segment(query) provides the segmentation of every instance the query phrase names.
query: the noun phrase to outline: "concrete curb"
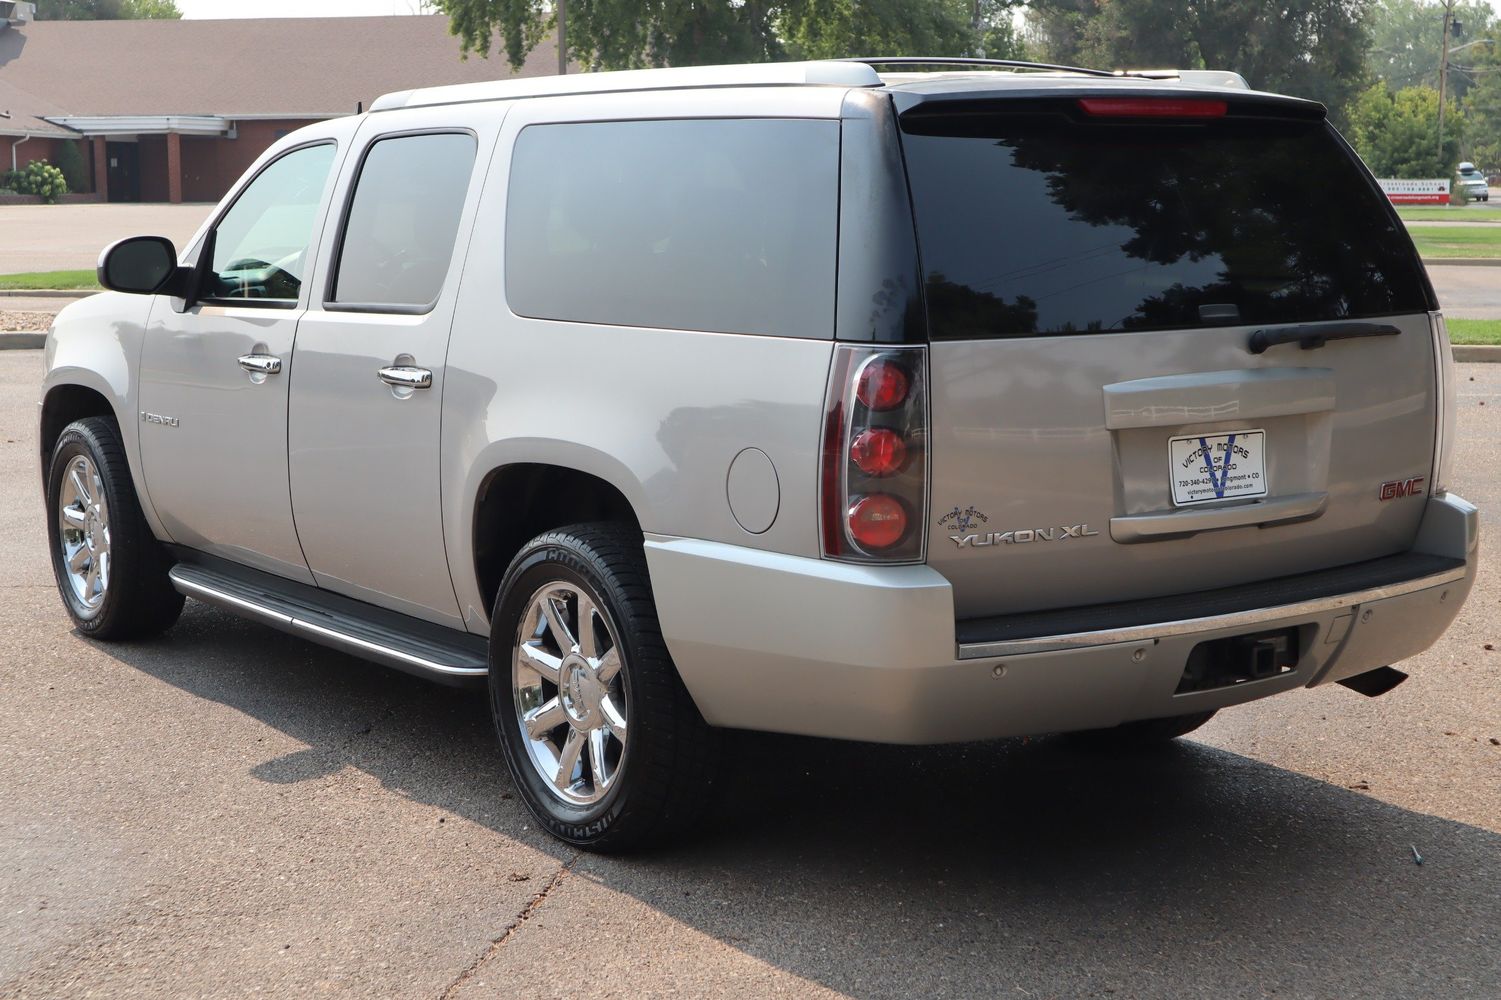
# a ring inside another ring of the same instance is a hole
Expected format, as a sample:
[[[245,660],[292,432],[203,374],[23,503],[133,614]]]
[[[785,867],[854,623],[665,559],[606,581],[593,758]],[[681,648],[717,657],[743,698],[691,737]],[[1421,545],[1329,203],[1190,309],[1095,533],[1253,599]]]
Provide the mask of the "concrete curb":
[[[7,350],[39,349],[44,346],[46,336],[45,332],[0,332],[0,351]]]
[[[80,299],[96,293],[100,290],[31,290],[8,289],[0,291],[0,298],[46,298],[69,299]]]
[[[1443,266],[1496,266],[1501,267],[1501,258],[1437,258],[1433,259],[1423,259],[1422,262],[1425,267]]]
[[[1452,349],[1455,362],[1501,362],[1501,346],[1491,345],[1454,345]]]

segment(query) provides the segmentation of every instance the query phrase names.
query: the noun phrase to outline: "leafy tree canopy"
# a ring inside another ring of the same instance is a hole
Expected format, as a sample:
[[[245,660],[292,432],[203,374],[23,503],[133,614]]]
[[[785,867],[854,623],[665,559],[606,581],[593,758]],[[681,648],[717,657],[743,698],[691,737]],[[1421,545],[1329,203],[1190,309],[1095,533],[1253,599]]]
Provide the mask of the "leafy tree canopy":
[[[37,6],[37,18],[48,20],[106,20],[129,19],[180,19],[182,15],[173,0],[50,0]]]
[[[1433,0],[1385,0],[1372,6],[1369,18],[1372,40],[1369,63],[1372,75],[1396,90],[1419,85],[1437,87],[1443,31],[1443,5]],[[1484,45],[1468,46],[1469,42],[1482,38],[1494,19],[1494,13],[1486,0],[1460,0],[1455,4],[1453,18],[1461,28],[1451,35],[1450,48],[1469,46],[1451,56],[1449,87],[1456,97],[1464,97],[1475,76],[1472,66],[1485,49]]]
[[[1016,56],[1020,50],[1010,15],[1021,0],[566,0],[567,41],[571,58],[590,69],[623,69],[657,66],[894,54]],[[514,68],[555,28],[551,0],[436,0],[435,7],[449,16],[451,31],[460,38],[464,51],[488,56],[496,42]]]
[[[1336,119],[1366,78],[1365,58],[1370,41],[1366,20],[1372,0],[1290,0],[1274,5],[1255,0],[1040,0],[1029,6],[1029,29],[1039,55],[1051,61],[1116,68],[1226,69],[1241,73],[1254,88],[1312,98],[1328,105]]]
[[[1454,102],[1450,100],[1446,109],[1443,151],[1437,147],[1438,91],[1428,87],[1411,87],[1393,92],[1383,83],[1376,83],[1361,93],[1349,110],[1349,138],[1376,176],[1392,178],[1439,178],[1452,176],[1458,160],[1466,122]]]
[[[1496,25],[1484,36],[1486,43],[1467,51],[1467,61],[1471,64],[1474,82],[1465,96],[1464,105],[1468,127],[1462,144],[1463,158],[1471,160],[1491,175],[1501,174],[1501,25]]]

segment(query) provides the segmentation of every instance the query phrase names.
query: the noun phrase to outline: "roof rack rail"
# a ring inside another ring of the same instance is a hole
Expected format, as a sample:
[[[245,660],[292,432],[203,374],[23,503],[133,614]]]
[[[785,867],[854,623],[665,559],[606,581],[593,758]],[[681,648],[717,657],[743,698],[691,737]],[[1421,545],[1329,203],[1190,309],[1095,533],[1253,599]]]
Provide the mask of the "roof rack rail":
[[[900,57],[858,57],[839,60],[864,64],[870,66],[961,66],[1005,68],[1067,72],[1102,77],[1117,77],[1121,73],[1092,68],[1016,60],[969,57],[922,57],[904,56]]]

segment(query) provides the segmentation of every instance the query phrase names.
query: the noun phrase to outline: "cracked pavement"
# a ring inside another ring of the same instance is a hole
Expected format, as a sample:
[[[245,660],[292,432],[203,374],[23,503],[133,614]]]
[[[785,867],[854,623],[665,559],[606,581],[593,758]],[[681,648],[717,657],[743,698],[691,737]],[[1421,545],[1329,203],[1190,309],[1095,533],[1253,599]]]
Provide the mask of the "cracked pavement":
[[[1374,701],[1337,687],[1291,694],[1226,712],[1180,747],[1142,755],[1092,756],[1053,738],[924,749],[734,735],[722,803],[700,839],[670,851],[618,859],[580,855],[540,834],[511,791],[480,695],[433,686],[190,603],[179,626],[158,641],[101,646],[72,633],[51,582],[37,479],[35,405],[41,353],[11,350],[0,364],[0,997],[365,996],[434,998],[628,996],[962,997],[1488,997],[1501,981],[1501,662],[1496,548],[1482,545],[1482,576],[1460,620],[1437,648],[1404,665],[1413,679]],[[1459,365],[1461,439],[1455,487],[1488,513],[1501,501],[1501,365]]]

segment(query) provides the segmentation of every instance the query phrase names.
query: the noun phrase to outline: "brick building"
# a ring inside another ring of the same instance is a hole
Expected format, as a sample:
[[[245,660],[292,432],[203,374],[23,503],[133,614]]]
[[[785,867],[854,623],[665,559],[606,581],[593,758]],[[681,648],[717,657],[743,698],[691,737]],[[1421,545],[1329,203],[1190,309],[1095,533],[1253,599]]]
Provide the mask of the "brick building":
[[[27,4],[0,0],[0,173],[41,158],[57,164],[61,143],[77,143],[87,168],[89,188],[79,200],[180,202],[215,201],[272,141],[309,122],[357,112],[384,92],[556,72],[556,49],[548,42],[538,47],[515,75],[503,58],[463,60],[443,15],[335,18],[192,20],[48,21],[32,19]]]

